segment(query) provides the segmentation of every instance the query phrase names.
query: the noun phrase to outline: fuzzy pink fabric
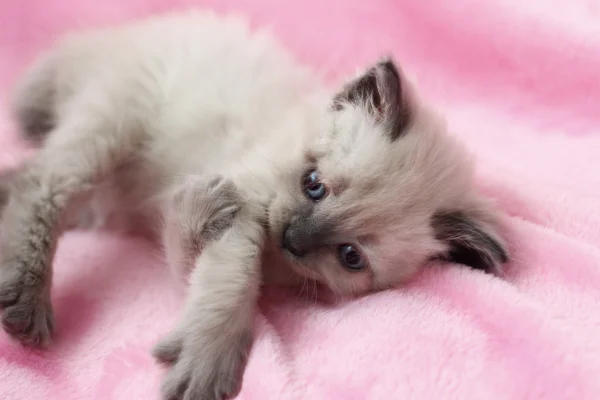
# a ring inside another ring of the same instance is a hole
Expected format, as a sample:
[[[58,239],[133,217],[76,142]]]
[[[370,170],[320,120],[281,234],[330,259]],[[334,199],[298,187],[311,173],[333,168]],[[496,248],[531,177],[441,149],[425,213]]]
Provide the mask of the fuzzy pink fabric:
[[[21,67],[63,30],[194,4],[246,13],[256,24],[269,24],[302,59],[330,71],[332,77],[347,73],[387,52],[395,55],[419,85],[424,95],[446,112],[449,124],[478,156],[480,185],[507,212],[514,257],[506,281],[463,268],[432,268],[407,287],[374,295],[331,309],[303,299],[280,301],[274,295],[264,298],[257,321],[258,338],[247,369],[240,399],[600,399],[600,6],[596,0],[427,0],[305,0],[301,1],[257,0],[194,1],[176,0],[0,0],[0,89],[4,95]],[[183,298],[150,245],[137,239],[92,233],[69,233],[61,241],[57,256],[53,295],[59,328],[53,346],[46,353],[24,349],[0,333],[0,400],[156,399],[164,369],[154,364],[148,350],[174,323]],[[14,164],[25,154],[1,106],[0,125],[0,167]]]

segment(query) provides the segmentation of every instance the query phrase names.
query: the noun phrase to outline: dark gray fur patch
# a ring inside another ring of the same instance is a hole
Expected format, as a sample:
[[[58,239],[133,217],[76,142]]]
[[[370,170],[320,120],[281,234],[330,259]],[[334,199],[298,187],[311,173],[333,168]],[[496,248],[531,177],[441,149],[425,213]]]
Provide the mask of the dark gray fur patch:
[[[0,173],[0,217],[4,208],[8,202],[10,195],[11,188],[14,175],[14,171],[8,171]]]
[[[33,144],[42,145],[49,133],[56,126],[56,96],[57,98],[56,76],[57,66],[54,60],[40,58],[24,76],[19,89],[15,93],[15,97],[13,100],[13,113],[23,136]]]
[[[180,210],[179,218],[187,222],[181,226],[187,227],[183,233],[184,241],[183,245],[190,260],[194,259],[208,243],[220,239],[225,232],[231,228],[237,215],[243,204],[243,199],[234,182],[219,176],[207,182],[203,181],[192,187],[185,187],[174,195],[174,200]],[[182,205],[188,202],[184,199],[191,196],[192,200],[191,204],[185,207]],[[203,209],[201,213],[196,211]]]
[[[411,121],[411,107],[403,95],[402,78],[392,58],[384,58],[360,77],[346,85],[343,90],[334,97],[333,109],[339,111],[343,109],[345,104],[365,105],[370,108],[370,112],[376,115],[380,122],[386,126],[386,130],[392,142],[401,137]]]
[[[507,252],[501,244],[481,228],[478,223],[461,211],[443,211],[434,215],[432,219],[432,225],[434,229],[436,239],[448,243],[449,247],[449,251],[443,258],[449,261],[469,266],[476,269],[480,269],[489,272],[496,272],[500,264],[508,262],[509,258]]]
[[[314,208],[311,206],[300,211],[295,220],[284,232],[283,245],[286,248],[296,255],[303,255],[323,246],[334,233],[334,224],[327,220],[316,218],[313,213]]]
[[[209,185],[210,198],[214,201],[212,214],[209,217],[202,231],[202,237],[207,241],[213,241],[218,239],[232,226],[236,216],[243,204],[242,198],[234,182],[220,177],[212,180]]]
[[[372,68],[365,74],[348,84],[343,91],[337,94],[334,98],[334,104],[333,106],[336,111],[341,111],[344,107],[344,103],[358,104],[371,103],[375,108],[379,108],[381,104],[381,98],[377,89],[377,79]]]
[[[34,143],[42,143],[45,139],[48,133],[54,128],[55,124],[54,116],[49,109],[43,108],[37,108],[33,106],[18,110],[17,115],[17,119],[19,122],[22,132],[27,139]]]

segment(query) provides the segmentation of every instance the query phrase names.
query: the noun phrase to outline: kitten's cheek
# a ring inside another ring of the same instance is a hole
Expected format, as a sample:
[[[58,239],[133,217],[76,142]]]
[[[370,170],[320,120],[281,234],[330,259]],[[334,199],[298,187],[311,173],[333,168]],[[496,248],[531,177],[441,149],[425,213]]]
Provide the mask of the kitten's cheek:
[[[282,233],[283,222],[282,220],[281,209],[275,201],[271,206],[269,210],[268,221],[269,229],[270,233],[273,238],[278,238]]]
[[[287,224],[287,216],[290,212],[286,212],[286,208],[284,205],[284,203],[280,197],[276,197],[271,204],[269,211],[269,217],[268,219],[269,227],[272,237],[278,239],[282,237],[284,226],[288,225]]]

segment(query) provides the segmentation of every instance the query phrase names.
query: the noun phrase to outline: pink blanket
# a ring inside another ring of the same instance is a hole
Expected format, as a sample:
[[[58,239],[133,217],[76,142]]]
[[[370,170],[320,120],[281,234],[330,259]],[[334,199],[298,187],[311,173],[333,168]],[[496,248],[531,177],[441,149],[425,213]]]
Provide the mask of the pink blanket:
[[[0,90],[4,96],[22,65],[62,30],[130,17],[193,3],[246,13],[257,24],[269,24],[301,58],[328,71],[333,78],[388,52],[394,54],[418,83],[424,95],[446,112],[451,129],[463,137],[478,157],[480,185],[507,213],[514,256],[506,281],[463,268],[432,268],[407,287],[374,295],[331,309],[306,299],[279,301],[275,293],[264,297],[257,320],[258,338],[249,362],[240,399],[600,399],[600,22],[600,2],[593,0],[453,0],[351,0],[325,1],[229,0],[225,1],[161,0],[19,0],[0,0]],[[153,247],[136,238],[82,232],[66,234],[58,249],[53,296],[59,329],[53,346],[46,353],[23,349],[0,333],[0,400],[39,399],[156,399],[164,369],[155,364],[147,351],[173,325],[183,299]],[[25,153],[9,123],[4,105],[0,114],[0,167],[16,163]]]

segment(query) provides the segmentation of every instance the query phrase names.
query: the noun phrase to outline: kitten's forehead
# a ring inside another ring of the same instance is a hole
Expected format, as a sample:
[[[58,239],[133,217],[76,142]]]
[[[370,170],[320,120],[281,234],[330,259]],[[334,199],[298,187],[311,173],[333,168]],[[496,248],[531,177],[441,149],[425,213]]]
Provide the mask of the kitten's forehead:
[[[395,155],[392,150],[395,144],[386,139],[383,127],[377,123],[359,108],[349,108],[339,112],[335,115],[331,134],[323,143],[324,150],[320,161],[324,169],[331,171],[342,171],[348,169],[359,170],[366,174],[371,174],[393,160]]]
[[[445,125],[428,114],[424,112],[415,115],[415,120],[401,137],[392,142],[381,132],[381,128],[359,109],[347,108],[336,115],[336,132],[327,143],[327,150],[318,161],[318,166],[325,182],[329,185],[337,199],[329,212],[341,215],[339,219],[354,230],[382,232],[389,225],[391,229],[404,221],[408,213],[430,215],[438,208],[465,195],[468,190],[470,165],[463,149],[451,136],[447,135]]]
[[[326,150],[319,161],[320,167],[327,179],[341,179],[342,176],[353,181],[353,185],[370,187],[375,189],[379,182],[383,183],[394,174],[401,172],[402,166],[416,144],[412,133],[392,143],[383,132],[384,129],[358,108],[348,108],[335,116],[334,133],[326,143]]]

